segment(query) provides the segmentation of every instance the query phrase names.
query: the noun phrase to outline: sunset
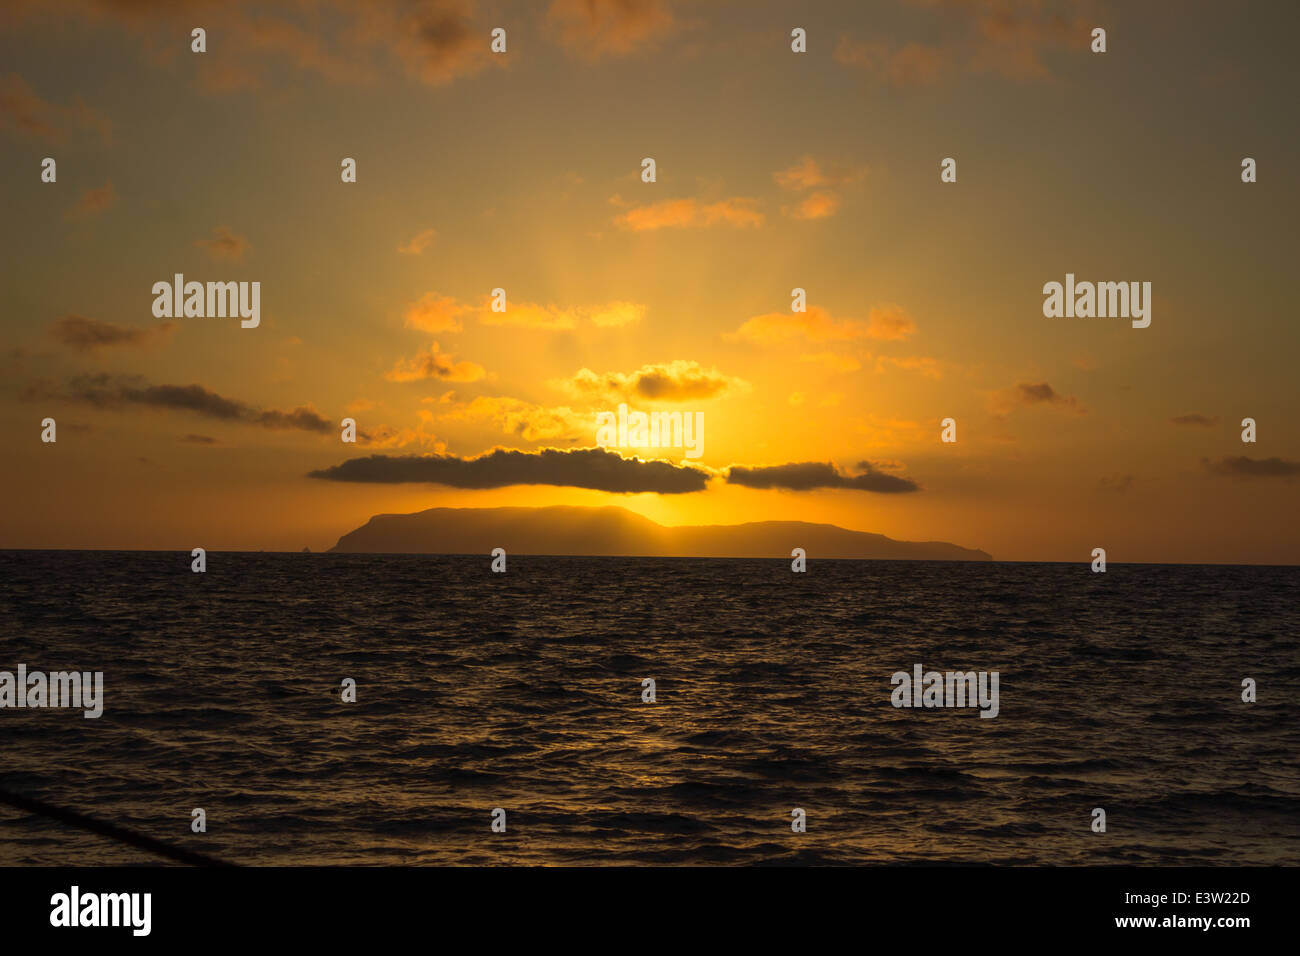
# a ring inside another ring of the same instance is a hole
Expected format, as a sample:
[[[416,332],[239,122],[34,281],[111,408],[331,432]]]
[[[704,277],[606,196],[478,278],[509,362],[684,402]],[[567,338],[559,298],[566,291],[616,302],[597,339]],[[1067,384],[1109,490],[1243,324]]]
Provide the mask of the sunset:
[[[0,775],[0,864],[48,867],[137,865],[149,854],[259,866],[819,865],[1194,866],[1291,866],[1300,860],[1294,824],[1260,828],[1296,808],[1295,607],[1300,583],[1300,391],[1296,386],[1296,9],[1292,5],[1036,0],[461,0],[264,2],[13,1],[0,10],[0,230],[3,623],[0,712],[14,756]],[[96,766],[84,788],[34,760],[56,740]],[[1269,768],[1267,792],[1222,794],[1233,756]],[[25,848],[19,818],[65,829]],[[1179,739],[1213,736],[1213,753],[1189,755]],[[1070,702],[1087,687],[1105,725]],[[442,822],[421,831],[415,794]],[[742,815],[702,837],[708,813]],[[1091,918],[1122,913],[1098,892]]]
[[[1124,10],[1122,46],[1101,58],[1088,52],[1087,10],[986,12],[961,4],[818,5],[808,13],[809,54],[780,56],[788,13],[780,3],[748,5],[742,19],[705,4],[645,4],[590,17],[561,1],[544,13],[516,5],[179,8],[119,3],[9,9],[3,97],[5,237],[4,420],[11,450],[2,533],[7,547],[322,550],[373,514],[442,506],[619,505],[665,524],[738,523],[761,516],[822,522],[909,539],[948,539],[1007,560],[1078,560],[1103,543],[1118,561],[1294,564],[1300,557],[1300,436],[1291,359],[1300,341],[1286,312],[1296,195],[1282,158],[1296,149],[1294,128],[1257,121],[1288,110],[1294,89],[1274,81],[1290,53],[1277,31],[1245,57],[1232,27],[1168,40],[1164,19]],[[424,482],[343,485],[306,477],[360,455],[478,457],[490,451],[595,448],[597,414],[618,406],[704,413],[706,489],[683,494],[624,494],[546,483],[472,489]],[[1151,283],[1154,318],[1144,330],[1113,319],[1044,318],[1042,286],[1068,273]],[[219,317],[155,319],[153,284],[178,274],[204,282],[260,282],[262,318],[255,329]],[[861,464],[916,482],[915,494],[729,484],[727,470],[810,462],[857,474]],[[174,38],[201,11],[209,49],[196,56]],[[505,56],[479,41],[498,23],[508,32]],[[1259,157],[1259,183],[1241,183],[1240,157]],[[60,424],[56,447],[36,441],[44,416]],[[1256,445],[1239,441],[1243,417],[1260,423]],[[356,446],[339,442],[342,418],[357,420]],[[57,182],[40,182],[43,157],[57,160]],[[942,419],[957,421],[957,442],[940,442]],[[1194,117],[1176,112],[1188,88],[1196,92]],[[940,162],[955,159],[957,182],[941,182]],[[792,289],[806,290],[807,312],[792,312]],[[342,160],[354,159],[356,183],[341,182]],[[506,311],[490,311],[492,289],[504,289]]]

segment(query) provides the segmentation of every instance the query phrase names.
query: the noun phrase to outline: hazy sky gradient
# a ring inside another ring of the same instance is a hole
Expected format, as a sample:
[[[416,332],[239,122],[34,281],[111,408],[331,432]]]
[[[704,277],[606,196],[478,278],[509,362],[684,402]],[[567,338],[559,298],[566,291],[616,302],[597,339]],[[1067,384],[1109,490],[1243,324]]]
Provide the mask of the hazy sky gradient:
[[[1101,546],[1111,561],[1300,562],[1300,442],[1295,301],[1296,7],[1273,3],[1060,3],[940,0],[822,3],[559,0],[553,3],[440,1],[418,4],[20,3],[0,15],[0,200],[4,205],[0,422],[6,441],[0,547],[323,549],[373,514],[446,506],[621,504],[667,525],[794,519],[985,549],[1001,560],[1086,560]],[[634,409],[704,411],[704,467],[719,473],[701,493],[626,495],[536,484],[475,491],[424,484],[341,483],[306,476],[354,457],[593,447],[596,411],[615,409],[621,382]],[[1151,281],[1152,326],[1134,330],[1125,319],[1045,319],[1041,288],[1070,272],[1093,281]],[[215,318],[154,319],[151,286],[181,271],[188,279],[261,281],[261,327]],[[830,461],[845,475],[871,468],[919,483],[920,492],[758,489],[726,484],[725,469]],[[106,407],[103,394],[198,385],[243,409],[223,419],[166,396]],[[684,387],[679,401],[652,400],[634,386],[646,366]],[[506,288],[511,320],[560,329],[491,324],[482,306],[493,287]],[[790,290],[805,287],[814,323],[791,330]],[[268,428],[264,411],[294,412],[329,428]],[[424,354],[452,373],[398,382]],[[336,426],[348,414],[373,442],[345,446]],[[1108,29],[1108,53],[1088,52],[1091,27]],[[958,420],[958,444],[940,444],[940,419]],[[508,30],[508,53],[487,52],[495,26]],[[357,158],[358,183],[340,183],[341,158]],[[207,28],[207,54],[189,52],[192,27]],[[958,183],[939,182],[940,159],[957,159]],[[1244,156],[1259,161],[1259,183],[1239,181]],[[58,420],[57,445],[39,441],[44,416]],[[58,183],[39,181],[44,156],[57,158]],[[789,51],[794,26],[808,30],[808,53]],[[1258,421],[1258,444],[1239,441],[1245,416]],[[644,156],[658,161],[658,182],[640,182]]]

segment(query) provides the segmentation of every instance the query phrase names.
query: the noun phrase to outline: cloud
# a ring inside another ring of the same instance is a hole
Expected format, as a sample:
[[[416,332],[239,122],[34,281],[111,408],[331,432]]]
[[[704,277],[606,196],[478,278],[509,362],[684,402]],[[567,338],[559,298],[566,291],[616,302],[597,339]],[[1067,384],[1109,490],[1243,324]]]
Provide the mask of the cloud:
[[[826,168],[812,156],[806,154],[791,166],[773,174],[774,180],[784,189],[795,191],[824,187],[841,186],[862,180],[868,173],[867,167],[859,165],[847,166],[834,164]]]
[[[1048,8],[1038,0],[983,0],[975,5],[966,4],[968,17],[973,15],[977,46],[970,63],[975,69],[994,72],[1011,79],[1024,80],[1048,78],[1052,73],[1042,59],[1046,52],[1073,49],[1079,52],[1088,52],[1091,28],[1097,24],[1077,4],[1073,17],[1069,18]]]
[[[845,341],[861,339],[900,340],[916,331],[915,323],[901,307],[890,304],[871,308],[866,322],[852,319],[835,320],[824,308],[809,305],[804,313],[776,312],[753,317],[747,320],[734,332],[725,334],[724,338],[732,341],[743,340],[764,345],[778,344],[794,338],[803,338],[813,342]]]
[[[117,197],[115,189],[112,183],[108,180],[103,187],[89,189],[84,192],[73,207],[66,213],[66,218],[73,219],[87,218],[99,214],[115,204]]]
[[[472,5],[468,0],[420,0],[414,3],[402,4],[402,12],[387,5],[370,2],[359,3],[354,8],[360,13],[354,36],[386,46],[396,57],[408,75],[428,85],[445,85],[460,77],[472,75],[491,65],[504,67],[507,56],[492,55],[489,43],[489,29],[472,23],[470,17]]]
[[[916,331],[915,323],[901,307],[893,304],[870,308],[865,336],[872,339],[892,341],[905,339]]]
[[[551,331],[572,329],[576,327],[580,315],[574,310],[560,308],[554,305],[543,306],[535,303],[525,302],[512,303],[507,299],[505,312],[495,312],[486,306],[479,310],[479,320],[483,325],[498,326],[510,326]]]
[[[75,351],[90,352],[103,348],[118,347],[142,347],[163,342],[170,338],[176,327],[175,322],[166,322],[151,328],[126,327],[70,313],[57,320],[50,329],[51,335],[62,345]]]
[[[333,467],[310,472],[308,476],[333,481],[380,483],[428,483],[468,489],[484,489],[518,485],[547,485],[584,488],[623,494],[645,493],[678,494],[705,490],[710,474],[699,469],[665,462],[628,459],[601,448],[569,450],[547,449],[532,452],[498,449],[474,459],[443,455],[393,457],[380,455],[351,459]]]
[[[223,397],[197,384],[185,386],[173,385],[150,385],[137,378],[124,378],[114,379],[106,374],[75,377],[70,383],[67,395],[70,399],[110,408],[117,408],[125,404],[134,404],[193,412],[206,417],[233,421],[250,418],[255,412],[247,405],[239,401]]]
[[[72,130],[87,129],[98,133],[104,145],[111,145],[112,124],[103,114],[90,108],[78,97],[73,98],[71,106],[59,106],[42,99],[18,73],[9,73],[0,79],[0,130],[22,139],[40,141],[50,145],[58,145],[66,142]]]
[[[1217,459],[1202,459],[1202,464],[1211,474],[1236,477],[1288,477],[1300,475],[1300,463],[1276,457],[1265,459],[1254,459],[1244,456],[1230,456]]]
[[[357,437],[357,445],[374,448],[400,448],[416,445],[441,453],[446,451],[446,443],[437,437],[432,430],[434,416],[429,411],[421,409],[417,412],[418,424],[413,428],[409,426],[399,428],[385,424],[363,427],[358,422]]]
[[[826,170],[812,155],[805,155],[791,167],[774,173],[773,178],[783,188],[790,191],[815,190],[801,198],[795,205],[783,207],[783,213],[797,219],[812,220],[832,216],[838,209],[841,201],[839,194],[828,187],[836,187],[855,182],[865,177],[868,171],[865,166],[842,167],[837,165]]]
[[[1211,427],[1217,425],[1220,421],[1219,416],[1207,416],[1195,413],[1171,417],[1170,422],[1176,425],[1187,425],[1207,427]]]
[[[354,56],[333,54],[321,44],[319,24],[313,24],[313,29],[309,32],[290,22],[265,15],[249,18],[240,15],[233,20],[231,33],[237,37],[241,49],[285,55],[299,70],[311,70],[334,82],[341,83],[367,82],[371,77],[371,72],[367,65],[357,61]],[[209,78],[209,89],[218,89],[223,79],[220,74]],[[250,73],[245,73],[255,86],[257,82]]]
[[[218,261],[240,261],[244,255],[251,247],[246,238],[233,233],[226,227],[220,226],[213,229],[214,238],[196,240],[195,245],[205,250],[212,259]]]
[[[805,155],[802,159],[789,168],[774,173],[773,177],[778,184],[784,188],[794,190],[811,188],[830,184],[816,161],[811,155]]]
[[[261,89],[269,77],[256,57],[272,62],[292,64],[300,73],[311,71],[337,84],[373,84],[378,76],[365,50],[368,45],[394,46],[394,39],[366,26],[379,11],[337,0],[323,16],[311,8],[293,11],[310,21],[304,26],[264,12],[249,16],[234,3],[150,3],[145,0],[111,0],[105,5],[137,34],[146,34],[154,43],[155,60],[165,64],[175,56],[174,37],[183,26],[188,50],[188,20],[201,13],[202,25],[207,31],[210,51],[219,36],[223,38],[218,57],[211,54],[195,58],[198,87],[209,94]],[[345,16],[350,8],[353,18]]]
[[[615,218],[614,222],[621,228],[633,231],[650,231],[666,228],[701,228],[719,225],[728,225],[739,228],[760,228],[765,222],[765,216],[756,209],[757,199],[734,197],[706,205],[692,198],[667,200],[631,208]]]
[[[930,18],[945,38],[940,46],[909,42],[901,45],[877,40],[862,43],[842,36],[834,54],[839,62],[864,70],[876,81],[900,87],[935,84],[949,67],[979,73],[991,72],[1017,81],[1040,81],[1053,76],[1045,57],[1065,51],[1088,52],[1091,28],[1099,24],[1100,14],[1095,4],[1081,0],[1069,4],[1069,16],[1058,11],[1059,5],[1036,0],[912,0],[913,4],[933,9],[937,15]]]
[[[892,48],[884,42],[854,42],[842,36],[833,56],[840,63],[865,70],[874,80],[897,87],[932,85],[938,80],[944,58],[937,47],[911,42],[899,48]]]
[[[324,433],[332,430],[332,423],[309,405],[296,408],[290,411],[268,410],[255,413],[250,420],[267,428],[291,430],[301,430]]]
[[[645,316],[647,310],[645,305],[623,301],[616,301],[592,310],[589,317],[593,324],[600,327],[621,327],[637,323]]]
[[[289,55],[299,67],[313,69],[332,81],[342,83],[370,83],[374,70],[360,58],[363,51],[374,46],[392,55],[407,76],[427,85],[441,86],[463,77],[474,75],[490,65],[505,67],[508,57],[492,55],[488,41],[488,29],[471,23],[472,0],[415,0],[399,3],[362,2],[339,2],[338,6],[354,15],[351,24],[342,21],[334,42],[343,50],[338,56],[326,51],[318,37],[325,32],[317,21],[310,34],[285,21],[263,15],[254,20],[242,20],[237,27],[252,48]]]
[[[810,194],[802,199],[793,207],[786,207],[787,214],[797,219],[812,220],[830,217],[837,211],[840,201],[836,194],[826,191],[819,191]]]
[[[990,406],[995,415],[1004,416],[1022,407],[1052,407],[1077,414],[1085,414],[1086,411],[1074,396],[1064,396],[1058,393],[1047,383],[1030,384],[1020,383],[1013,387],[995,392],[990,395]]]
[[[601,375],[583,367],[571,379],[552,381],[551,385],[579,398],[601,398],[614,400],[633,398],[655,401],[681,402],[716,398],[729,391],[748,389],[748,383],[741,379],[724,375],[715,368],[705,369],[696,362],[678,359],[667,363],[648,364],[630,373],[610,372]]]
[[[399,359],[392,370],[384,375],[387,380],[401,383],[431,379],[456,382],[470,382],[482,379],[487,375],[483,366],[467,361],[456,361],[454,356],[441,352],[438,343],[434,342],[431,346],[411,358]]]
[[[458,331],[462,329],[461,316],[472,311],[472,307],[460,303],[451,297],[441,296],[429,291],[418,301],[410,305],[405,314],[405,323],[407,327],[435,333],[449,331]]]
[[[942,60],[939,50],[935,47],[917,43],[908,43],[898,50],[890,54],[885,72],[890,82],[896,86],[928,85],[934,83],[938,78]]]
[[[187,411],[201,416],[224,421],[258,425],[271,429],[301,430],[321,433],[330,432],[334,426],[309,404],[288,411],[264,410],[235,399],[224,397],[198,384],[184,385],[153,385],[137,376],[113,376],[102,374],[75,376],[63,390],[38,387],[28,391],[28,397],[50,397],[112,409],[133,405],[169,410]]]
[[[414,236],[407,242],[397,247],[398,252],[405,255],[419,255],[431,244],[436,235],[435,229],[425,229]]]
[[[92,0],[84,6],[117,18],[129,31],[145,40],[156,64],[174,64],[178,49],[188,51],[190,26],[200,23],[208,32],[209,54],[195,59],[199,85],[210,92],[257,89],[272,82],[273,76],[263,66],[288,64],[302,71],[311,71],[335,83],[374,85],[380,77],[373,51],[388,55],[408,77],[436,87],[491,67],[506,68],[512,57],[492,55],[488,41],[491,25],[473,22],[474,0],[328,0],[324,2],[265,4],[256,12],[244,11],[249,4],[210,2],[157,2],[153,0]]]
[[[442,421],[458,421],[476,424],[488,424],[506,434],[531,442],[564,440],[571,443],[594,437],[596,428],[593,416],[579,414],[567,407],[546,407],[515,398],[503,396],[479,396],[467,403],[458,404],[440,416]]]
[[[910,479],[884,473],[880,464],[862,460],[858,465],[859,474],[851,475],[840,471],[831,463],[810,462],[754,467],[733,466],[729,469],[726,479],[728,483],[759,489],[779,488],[797,491],[805,491],[825,488],[869,491],[880,493],[907,493],[921,490],[919,485]]]
[[[179,441],[183,443],[206,445],[213,445],[218,443],[214,437],[200,434],[190,433],[180,438]]]
[[[662,228],[678,228],[692,225],[698,217],[698,205],[696,200],[688,199],[665,200],[634,208],[616,218],[615,223],[623,227],[637,231],[655,230]]]
[[[571,54],[588,61],[594,61],[606,56],[621,56],[654,48],[659,41],[675,32],[678,25],[668,0],[552,0],[546,15],[547,25],[560,44]]]

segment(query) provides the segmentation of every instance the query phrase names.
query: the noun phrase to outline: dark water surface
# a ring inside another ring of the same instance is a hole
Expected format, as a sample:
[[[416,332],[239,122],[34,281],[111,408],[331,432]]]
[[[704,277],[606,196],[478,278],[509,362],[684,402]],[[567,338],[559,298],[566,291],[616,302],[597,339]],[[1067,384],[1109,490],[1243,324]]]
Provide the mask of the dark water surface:
[[[189,554],[168,552],[0,552],[0,669],[104,671],[105,714],[87,721],[79,710],[0,709],[0,787],[133,827],[147,834],[243,864],[745,863],[1300,863],[1300,568],[1114,565],[1097,575],[1086,564],[810,561],[806,574],[791,574],[788,561],[510,557],[506,575],[489,573],[487,556],[209,554],[207,574],[191,574]],[[0,805],[0,864],[94,864],[155,862],[139,851]],[[998,670],[1001,713],[993,720],[972,709],[894,709],[890,675],[920,662],[928,670]],[[507,834],[489,832],[492,808],[507,809]],[[208,833],[190,833],[192,808],[207,809]],[[1258,681],[1258,703],[1240,701],[1242,677]],[[340,703],[343,678],[358,681],[358,703]],[[807,810],[808,832],[791,833],[791,808]],[[1106,808],[1108,833],[1090,831],[1092,808]],[[657,681],[658,703],[640,702],[644,677]]]

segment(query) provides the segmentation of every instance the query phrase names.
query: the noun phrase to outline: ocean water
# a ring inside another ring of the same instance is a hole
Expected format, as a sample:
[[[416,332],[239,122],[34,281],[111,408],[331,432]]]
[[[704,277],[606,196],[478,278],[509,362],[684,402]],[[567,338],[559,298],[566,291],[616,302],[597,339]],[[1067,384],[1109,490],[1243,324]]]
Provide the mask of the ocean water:
[[[1104,575],[1078,564],[815,561],[794,575],[788,561],[510,557],[507,574],[490,574],[488,557],[209,553],[207,574],[191,574],[186,552],[0,552],[0,669],[104,671],[105,714],[89,721],[77,710],[0,709],[0,786],[240,864],[1300,864],[1300,568],[1111,565]],[[157,860],[106,838],[0,805],[0,864],[127,864]],[[976,709],[894,709],[890,675],[919,663],[928,669],[999,671],[999,716],[981,720]],[[192,808],[207,810],[208,833],[190,833]],[[1240,701],[1242,678],[1258,682],[1258,703]],[[1092,808],[1107,810],[1107,833],[1091,832]],[[355,678],[359,701],[341,703],[340,683]],[[506,809],[506,833],[490,832],[490,812]],[[807,833],[790,831],[794,807],[807,811]],[[641,702],[644,677],[657,681],[657,703]]]

